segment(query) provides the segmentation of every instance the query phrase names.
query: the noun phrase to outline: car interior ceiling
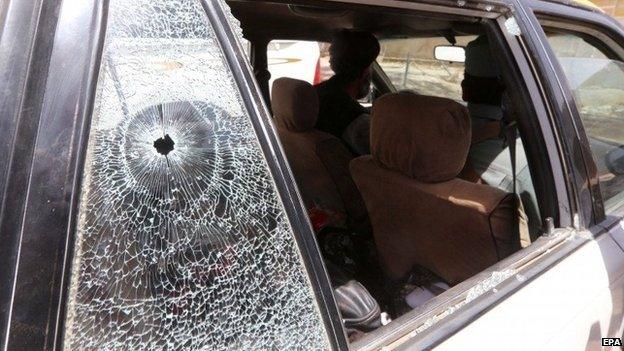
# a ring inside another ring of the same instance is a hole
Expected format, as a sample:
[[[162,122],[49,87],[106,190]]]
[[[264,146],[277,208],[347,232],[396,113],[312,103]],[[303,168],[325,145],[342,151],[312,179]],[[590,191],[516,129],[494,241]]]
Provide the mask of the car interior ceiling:
[[[423,154],[428,167],[444,169],[456,163],[463,166],[465,162],[455,158],[471,145],[439,140],[428,125],[439,123],[433,116],[468,112],[457,103],[412,93],[388,94],[373,102],[373,124],[378,131],[397,136],[396,140],[379,140],[379,148],[394,162],[393,167],[380,167],[380,162],[369,155],[357,157],[340,140],[314,130],[319,101],[311,84],[293,79],[278,79],[273,84],[272,98],[269,99],[267,45],[272,39],[328,42],[337,29],[355,29],[368,31],[380,39],[441,37],[451,41],[455,36],[488,34],[488,28],[480,19],[449,15],[373,10],[365,6],[341,5],[308,6],[303,3],[228,1],[234,15],[241,23],[244,36],[252,45],[251,61],[259,84],[272,111],[279,137],[312,222],[349,338],[354,340],[412,309],[521,248],[509,243],[512,239],[493,236],[497,250],[482,249],[472,237],[453,232],[453,225],[442,222],[458,222],[462,225],[477,228],[485,223],[483,232],[494,226],[500,231],[517,232],[519,220],[501,214],[516,206],[515,198],[485,185],[458,180],[451,190],[463,192],[440,200],[447,191],[443,184],[457,180],[435,179],[430,182],[416,182],[410,178],[426,177],[401,161],[408,153]],[[343,226],[316,226],[334,213],[321,213],[305,201],[310,192],[316,197],[332,198],[343,204]],[[512,95],[514,114],[527,116],[532,114],[527,96]],[[448,198],[473,196],[475,191],[480,210]],[[473,245],[473,257],[462,255],[467,245]],[[422,233],[414,236],[392,234],[408,230]],[[415,146],[409,140],[416,137],[427,141]],[[445,155],[427,156],[432,147]],[[539,145],[529,145],[528,152],[539,152]],[[427,114],[418,123],[410,116]],[[536,179],[536,188],[541,189],[546,181]],[[388,87],[377,86],[382,95],[389,92]],[[528,133],[522,121],[520,128],[521,135]],[[506,81],[516,78],[516,72],[505,77]],[[535,240],[538,233],[531,232],[531,241]],[[386,122],[375,124],[375,117]],[[544,203],[540,198],[539,211]]]
[[[270,77],[267,67],[266,46],[273,39],[281,39],[329,42],[334,31],[345,28],[363,30],[373,33],[380,39],[442,36],[454,35],[482,34],[484,31],[479,19],[450,14],[428,13],[426,15],[390,9],[386,9],[381,15],[376,9],[371,9],[366,6],[350,6],[324,3],[322,7],[308,5],[318,3],[314,1],[300,1],[296,4],[279,2],[243,1],[227,1],[235,17],[240,21],[244,36],[252,45],[252,64],[267,106],[271,106],[268,84]],[[389,92],[380,85],[382,93]],[[271,27],[265,24],[272,23]]]

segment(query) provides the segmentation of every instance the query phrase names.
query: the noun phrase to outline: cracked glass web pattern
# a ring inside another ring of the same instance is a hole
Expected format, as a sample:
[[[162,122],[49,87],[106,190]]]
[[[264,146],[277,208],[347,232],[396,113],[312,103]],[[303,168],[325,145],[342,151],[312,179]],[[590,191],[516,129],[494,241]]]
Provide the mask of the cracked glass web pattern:
[[[81,196],[78,228],[72,269],[64,344],[66,350],[210,350],[327,349],[328,345],[322,320],[292,233],[250,121],[203,8],[198,1],[178,0],[111,0],[101,68],[99,75]]]

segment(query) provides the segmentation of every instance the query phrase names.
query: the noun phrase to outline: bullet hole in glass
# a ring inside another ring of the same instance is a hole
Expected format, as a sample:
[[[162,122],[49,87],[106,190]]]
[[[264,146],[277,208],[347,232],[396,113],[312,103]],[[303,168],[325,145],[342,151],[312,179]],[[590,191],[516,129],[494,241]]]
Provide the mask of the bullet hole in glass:
[[[166,156],[172,151],[174,150],[174,147],[175,143],[167,133],[163,138],[160,138],[154,141],[153,145],[159,154]]]

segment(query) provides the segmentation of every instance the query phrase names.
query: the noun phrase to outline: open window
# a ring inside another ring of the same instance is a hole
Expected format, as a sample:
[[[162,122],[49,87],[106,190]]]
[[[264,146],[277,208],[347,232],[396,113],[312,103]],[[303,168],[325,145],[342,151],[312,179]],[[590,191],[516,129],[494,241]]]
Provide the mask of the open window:
[[[476,39],[477,35],[464,33],[460,33],[451,37],[440,34],[424,37],[390,38],[381,40],[382,51],[377,61],[390,80],[393,86],[398,90],[410,90],[420,94],[449,98],[458,101],[462,101],[461,83],[464,78],[465,47],[470,42]],[[455,54],[458,58],[448,57],[444,58],[436,55],[436,48],[439,56],[442,47],[455,47],[459,54]]]
[[[267,46],[267,71],[270,73],[268,83],[270,92],[276,79],[287,77],[304,81],[313,85],[317,85],[331,78],[334,74],[330,64],[329,42],[324,41],[292,40],[276,39],[270,41]],[[383,92],[387,92],[394,87],[383,69],[379,64],[375,64],[369,93],[358,101],[368,107],[376,96],[380,96]]]
[[[516,262],[558,218],[557,200],[553,200],[553,179],[534,104],[519,69],[516,55],[522,52],[514,35],[505,32],[503,20],[454,12],[434,13],[341,5],[324,7],[254,2],[252,12],[247,2],[231,2],[233,11],[250,37],[256,36],[269,43],[267,67],[255,67],[256,71],[267,69],[271,72],[273,121],[305,206],[339,303],[357,299],[365,304],[343,308],[342,317],[350,339],[360,346],[389,339],[443,299],[452,300],[468,294],[467,287],[492,267],[512,256]],[[380,54],[372,65],[372,82],[379,92],[371,95],[372,108],[361,101],[357,103],[372,117],[371,152],[359,152],[342,135],[323,130],[319,125],[319,88],[332,76],[327,49],[334,32],[345,28],[373,33],[380,42]],[[451,132],[458,137],[445,144],[430,126],[453,114],[465,115],[464,125],[455,124]],[[457,172],[428,178],[421,173],[456,162],[455,155],[465,155]],[[487,284],[497,284],[516,272],[513,268],[492,273]],[[283,24],[272,27],[261,26],[253,15],[260,9],[269,16],[268,21]],[[400,164],[428,153],[437,155],[419,166]],[[483,93],[500,88],[498,97]],[[374,129],[388,131],[384,136],[375,135]],[[469,136],[457,131],[462,128],[470,129]],[[416,119],[429,122],[417,124]]]
[[[269,89],[275,80],[284,77],[289,77],[305,81],[315,85],[329,78],[333,73],[329,65],[328,43],[322,42],[299,40],[271,40],[267,47],[268,71],[270,72]]]

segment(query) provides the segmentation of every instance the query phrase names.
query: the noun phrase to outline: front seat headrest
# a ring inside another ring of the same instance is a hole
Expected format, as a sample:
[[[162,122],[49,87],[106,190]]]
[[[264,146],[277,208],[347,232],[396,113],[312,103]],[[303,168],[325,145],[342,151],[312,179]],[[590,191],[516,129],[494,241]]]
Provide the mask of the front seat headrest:
[[[427,96],[402,93],[386,94],[374,102],[372,112],[371,135],[371,154],[378,163],[385,168],[396,171],[422,182],[434,183],[447,181],[457,177],[465,165],[471,141],[471,129],[469,113],[465,107],[449,99]]]
[[[274,119],[278,127],[295,132],[305,132],[313,129],[317,121],[319,110],[319,105],[318,96],[313,86],[307,82],[290,78],[280,78],[274,81],[272,89],[271,97]]]

